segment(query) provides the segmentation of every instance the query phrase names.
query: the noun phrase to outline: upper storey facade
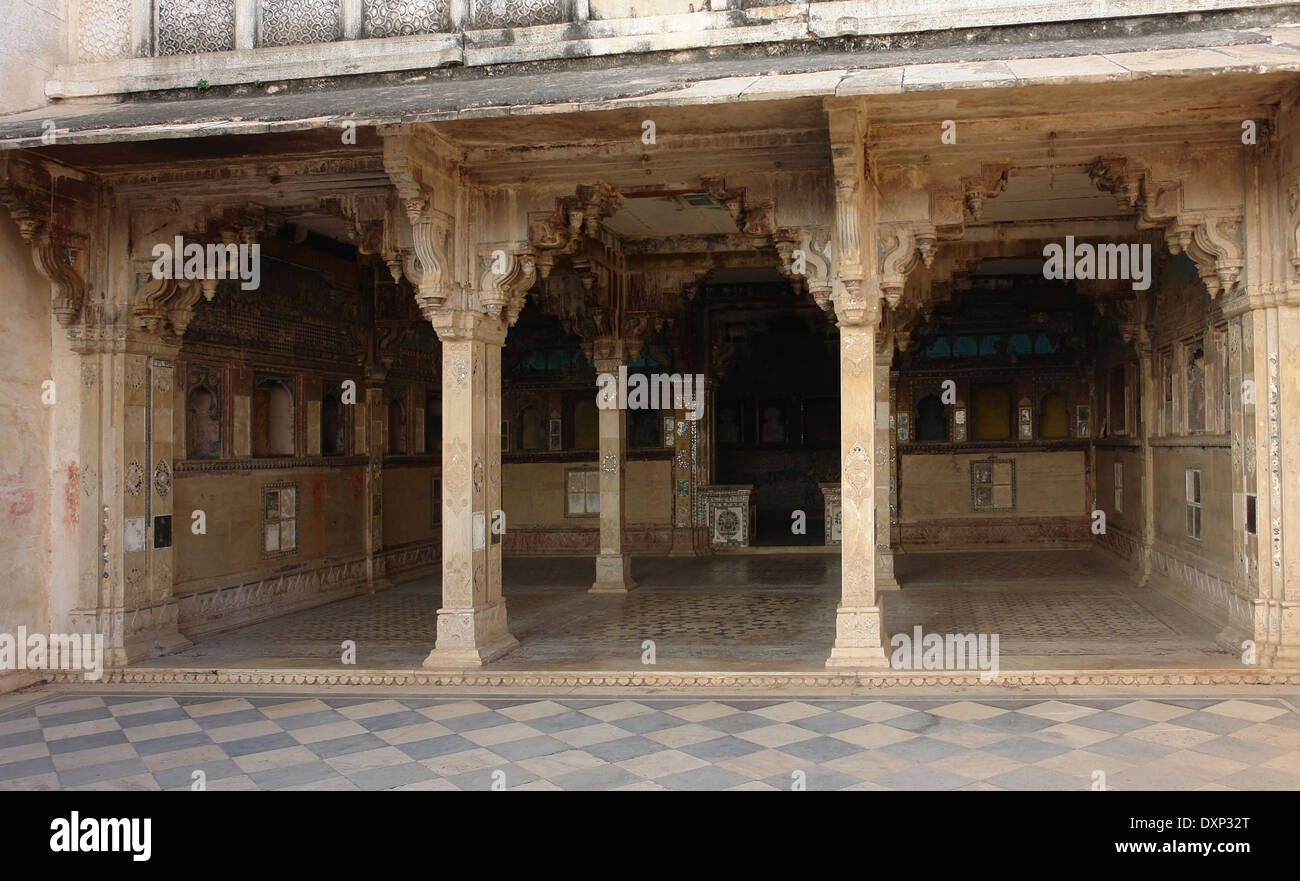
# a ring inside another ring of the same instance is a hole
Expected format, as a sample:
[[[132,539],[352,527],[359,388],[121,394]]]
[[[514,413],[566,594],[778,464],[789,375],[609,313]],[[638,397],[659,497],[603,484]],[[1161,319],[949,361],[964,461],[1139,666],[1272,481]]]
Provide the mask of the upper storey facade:
[[[1226,14],[1259,15],[1289,4],[1243,0],[1095,0],[1089,3],[1009,0],[822,0],[788,3],[777,0],[13,0],[1,29],[9,32],[8,49],[0,49],[0,77],[5,83],[0,112],[31,109],[51,100],[127,95],[167,90],[249,85],[261,88],[288,81],[572,59],[616,58],[654,52],[714,53],[739,46],[772,56],[787,56],[826,46],[856,52],[881,48],[919,48],[963,30],[1050,25],[1059,37],[1118,37],[1150,33],[1153,21]],[[962,37],[972,43],[983,42],[978,32]]]

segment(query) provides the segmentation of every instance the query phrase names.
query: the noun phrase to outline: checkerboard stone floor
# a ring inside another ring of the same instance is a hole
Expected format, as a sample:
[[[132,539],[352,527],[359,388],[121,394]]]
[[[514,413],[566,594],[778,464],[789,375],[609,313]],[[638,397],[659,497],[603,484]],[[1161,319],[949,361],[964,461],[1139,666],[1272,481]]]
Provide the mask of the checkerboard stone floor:
[[[190,789],[196,769],[205,772],[207,789],[485,790],[501,779],[507,789],[763,789],[790,790],[800,771],[808,790],[1091,789],[1098,770],[1110,789],[1300,789],[1300,694],[1198,699],[1131,696],[1096,697],[735,699],[627,697],[401,697],[312,694],[231,696],[227,694],[74,692],[48,691],[7,697],[0,713],[0,789]]]

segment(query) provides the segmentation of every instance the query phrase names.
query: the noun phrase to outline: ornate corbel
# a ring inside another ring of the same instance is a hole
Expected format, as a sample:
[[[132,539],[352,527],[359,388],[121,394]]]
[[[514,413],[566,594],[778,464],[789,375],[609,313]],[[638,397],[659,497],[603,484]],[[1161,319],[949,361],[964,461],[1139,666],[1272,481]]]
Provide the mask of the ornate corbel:
[[[132,309],[132,320],[137,328],[149,334],[166,338],[171,337],[178,340],[183,336],[193,316],[194,309],[204,291],[204,284],[197,280],[162,278],[150,276],[149,280],[141,289],[137,303]]]
[[[828,311],[832,304],[832,272],[830,231],[825,228],[799,228],[774,231],[773,240],[781,261],[778,270],[786,277],[801,284],[812,299],[822,310]]]
[[[537,279],[536,259],[522,242],[509,247],[503,246],[489,247],[486,254],[480,254],[480,266],[485,268],[480,277],[478,297],[484,312],[492,317],[505,320],[509,326],[513,326],[525,304],[527,293]]]
[[[1221,291],[1230,292],[1237,286],[1244,264],[1244,250],[1240,237],[1242,215],[1240,211],[1214,212],[1208,214],[1183,212],[1180,183],[1155,182],[1146,170],[1130,166],[1124,158],[1104,157],[1095,161],[1089,171],[1090,178],[1101,190],[1114,193],[1121,207],[1138,209],[1137,229],[1162,229],[1168,249],[1173,254],[1185,253],[1194,262],[1211,298],[1215,299]],[[1293,263],[1300,272],[1300,259]]]
[[[1009,165],[984,165],[980,175],[962,178],[965,206],[975,221],[979,221],[982,216],[983,206],[988,199],[994,198],[1005,190],[1008,181]]]
[[[404,274],[417,289],[416,301],[423,313],[443,307],[454,290],[450,282],[450,258],[452,217],[433,208],[427,196],[404,199],[404,204],[411,226],[414,250],[413,259],[409,257],[403,261]]]
[[[759,246],[769,241],[775,232],[775,217],[773,205],[768,201],[746,206],[741,232],[750,239],[752,244]]]
[[[1145,174],[1139,170],[1129,168],[1127,160],[1122,157],[1099,157],[1088,170],[1089,177],[1097,188],[1114,196],[1122,210],[1128,210],[1137,207],[1142,191]]]
[[[88,227],[96,199],[94,186],[74,172],[64,175],[52,171],[50,165],[27,154],[5,154],[0,157],[0,201],[17,225],[21,239],[31,250],[35,267],[51,286],[52,311],[62,327],[70,328],[81,320],[88,293],[86,278],[89,238],[79,231]]]
[[[48,231],[34,232],[24,238],[31,247],[36,268],[51,284],[52,310],[60,325],[65,328],[70,327],[80,319],[84,305],[86,288],[84,278],[78,268],[80,254],[78,249],[61,243]]]
[[[321,204],[325,210],[351,224],[352,239],[356,242],[359,253],[387,255],[394,250],[390,242],[388,226],[389,193],[380,194],[372,193],[322,197]]]
[[[898,305],[909,273],[922,261],[928,269],[933,263],[937,235],[934,229],[928,226],[917,227],[909,224],[889,224],[881,226],[878,247],[880,258],[880,283],[881,293],[892,309]]]
[[[1187,239],[1180,238],[1179,243],[1196,265],[1212,299],[1216,299],[1220,291],[1230,292],[1235,288],[1244,264],[1243,248],[1238,236],[1242,220],[1241,215],[1220,215],[1205,218],[1194,224],[1181,225],[1179,229],[1189,231]],[[1177,253],[1171,246],[1172,253]]]
[[[1139,230],[1163,228],[1173,223],[1180,211],[1181,193],[1181,186],[1175,183],[1159,183],[1143,179],[1142,190],[1137,203],[1139,211],[1137,226]]]
[[[555,211],[549,213],[541,212],[530,214],[528,218],[528,247],[534,256],[534,264],[541,278],[548,278],[559,255],[577,253],[584,237],[597,237],[603,220],[613,214],[624,203],[624,197],[607,183],[599,182],[589,185],[582,185],[576,188],[575,194],[557,198]]]
[[[624,197],[610,185],[604,182],[597,182],[596,184],[577,187],[577,199],[579,203],[584,233],[589,236],[595,236],[602,220],[614,214],[624,204]]]
[[[1138,337],[1141,327],[1138,304],[1134,299],[1128,298],[1123,299],[1101,300],[1097,302],[1098,313],[1113,320],[1124,342],[1130,344]]]

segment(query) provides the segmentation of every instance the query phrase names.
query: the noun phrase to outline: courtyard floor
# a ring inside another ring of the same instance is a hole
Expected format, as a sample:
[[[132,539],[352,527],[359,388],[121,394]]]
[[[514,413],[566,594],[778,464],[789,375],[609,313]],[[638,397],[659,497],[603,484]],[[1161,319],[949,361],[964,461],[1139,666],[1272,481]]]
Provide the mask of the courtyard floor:
[[[487,667],[491,670],[644,670],[645,640],[654,640],[655,666],[662,670],[755,671],[822,671],[834,638],[835,613],[840,591],[839,556],[800,554],[739,554],[699,558],[634,558],[632,570],[640,588],[626,595],[589,595],[595,565],[590,558],[506,558],[504,565],[508,622],[521,647]],[[1240,660],[1214,646],[1216,627],[1154,590],[1135,587],[1123,572],[1100,553],[1083,549],[910,554],[898,557],[897,574],[902,590],[883,592],[885,633],[977,633],[998,634],[1001,670],[1241,668]],[[336,602],[208,638],[187,651],[136,665],[176,669],[338,667],[343,640],[356,641],[357,664],[368,669],[418,669],[433,645],[440,590],[437,580],[429,577],[371,595]]]
[[[0,696],[0,789],[190,790],[200,770],[207,790],[270,790],[503,789],[684,789],[839,790],[1083,790],[1097,788],[1132,790],[1300,790],[1300,694],[1293,688],[1239,695],[1215,686],[1184,697],[1167,689],[1080,695],[816,697],[585,696],[571,692],[551,695],[362,693],[312,687],[289,692],[108,687],[46,687]]]

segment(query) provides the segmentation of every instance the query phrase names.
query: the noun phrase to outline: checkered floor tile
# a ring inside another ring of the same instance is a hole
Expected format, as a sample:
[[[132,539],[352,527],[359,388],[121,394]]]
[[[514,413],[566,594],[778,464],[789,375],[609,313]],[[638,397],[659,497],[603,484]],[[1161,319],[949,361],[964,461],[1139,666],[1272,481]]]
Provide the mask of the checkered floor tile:
[[[298,695],[75,694],[52,692],[0,713],[0,789],[192,789],[199,781],[208,789],[447,789],[1010,789],[1014,790],[1149,789],[1300,789],[1300,714],[1288,698],[1201,699],[1094,698],[1090,699],[822,698],[809,700],[484,697],[407,698]]]

